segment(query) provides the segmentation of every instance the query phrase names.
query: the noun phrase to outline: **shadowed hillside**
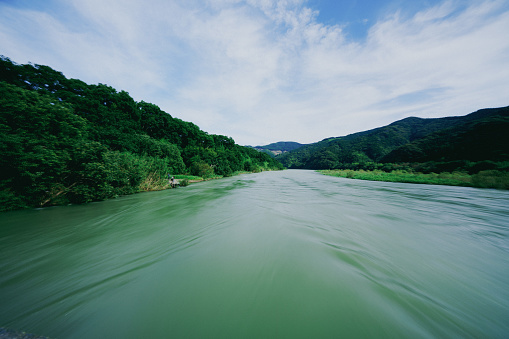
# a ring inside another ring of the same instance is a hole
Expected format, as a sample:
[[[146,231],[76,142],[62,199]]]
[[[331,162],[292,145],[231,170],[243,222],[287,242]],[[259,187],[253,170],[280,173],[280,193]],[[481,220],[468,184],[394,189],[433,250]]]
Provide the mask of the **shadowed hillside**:
[[[465,116],[428,119],[411,117],[397,121],[389,125],[371,130],[336,138],[329,138],[316,143],[305,146],[277,157],[287,168],[325,169],[348,168],[353,164],[384,163],[413,163],[462,161],[467,162],[493,161],[497,162],[509,161],[509,107],[483,109]]]

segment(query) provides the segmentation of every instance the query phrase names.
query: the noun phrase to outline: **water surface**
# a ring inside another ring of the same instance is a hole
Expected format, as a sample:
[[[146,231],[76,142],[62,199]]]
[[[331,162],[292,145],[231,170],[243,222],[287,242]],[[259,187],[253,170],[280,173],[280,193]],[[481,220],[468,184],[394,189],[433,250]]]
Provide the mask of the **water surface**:
[[[371,182],[323,176],[314,172],[292,170],[238,176],[165,191],[139,194],[99,203],[4,213],[0,215],[0,326],[27,331],[56,338],[333,338],[342,337],[403,338],[464,338],[473,337],[508,338],[509,331],[509,192],[457,187]]]

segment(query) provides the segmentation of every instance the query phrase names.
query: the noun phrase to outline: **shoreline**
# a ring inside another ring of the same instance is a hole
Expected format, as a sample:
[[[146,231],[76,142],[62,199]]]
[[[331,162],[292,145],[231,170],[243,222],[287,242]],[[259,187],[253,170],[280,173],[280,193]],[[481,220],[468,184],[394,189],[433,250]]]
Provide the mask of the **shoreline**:
[[[373,181],[392,182],[421,184],[438,185],[455,186],[509,190],[509,172],[493,171],[482,171],[476,174],[470,174],[462,172],[456,172],[450,173],[446,172],[440,173],[431,173],[427,174],[402,171],[385,172],[378,170],[371,171],[361,170],[317,170],[317,172],[325,175],[353,179]]]
[[[234,173],[230,176],[221,176],[203,177],[195,176],[191,175],[179,174],[174,175],[175,180],[179,187],[185,187],[191,184],[196,183],[213,180],[221,179],[227,177],[233,177],[238,175],[247,174],[253,174],[272,170],[266,170],[264,171],[257,172],[239,171]],[[172,187],[167,179],[164,179],[164,184],[149,185],[143,189],[140,189],[140,191],[134,194],[146,192],[162,191],[164,190],[178,188],[176,187]]]

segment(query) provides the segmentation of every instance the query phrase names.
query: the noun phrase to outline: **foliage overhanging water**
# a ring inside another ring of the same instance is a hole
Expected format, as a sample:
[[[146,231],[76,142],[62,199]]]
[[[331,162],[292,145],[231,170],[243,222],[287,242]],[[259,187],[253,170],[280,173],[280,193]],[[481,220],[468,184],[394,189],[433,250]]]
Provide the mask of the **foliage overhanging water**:
[[[94,204],[2,213],[0,217],[0,326],[27,331],[56,338],[95,338],[100,337],[149,338],[249,338],[398,337],[415,338],[438,337],[507,337],[509,329],[509,192],[456,187],[370,182],[328,177],[309,171],[283,171],[247,175],[196,184],[182,189],[145,193]]]

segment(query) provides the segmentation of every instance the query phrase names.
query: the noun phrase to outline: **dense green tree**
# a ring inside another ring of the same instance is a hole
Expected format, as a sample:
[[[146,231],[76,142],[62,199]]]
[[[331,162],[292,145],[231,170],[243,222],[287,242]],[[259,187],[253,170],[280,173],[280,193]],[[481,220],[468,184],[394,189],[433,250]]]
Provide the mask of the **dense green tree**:
[[[71,159],[70,155],[75,144],[86,139],[87,131],[87,124],[85,120],[74,114],[70,108],[65,106],[49,97],[43,96],[35,92],[24,90],[5,83],[0,82],[0,131],[0,149],[2,153],[0,160],[1,173],[0,182],[1,187],[4,192],[4,204],[10,204],[7,200],[14,195],[21,198],[28,206],[40,204],[49,191],[53,190],[53,185],[66,185],[62,183],[69,174],[67,164]]]
[[[422,164],[418,167],[426,171],[445,171],[462,170],[471,172],[477,170],[475,165],[467,166],[462,161],[468,161],[475,163],[486,161],[504,162],[509,160],[509,107],[491,109],[484,109],[462,117],[452,117],[432,119],[408,118],[395,122],[387,126],[338,138],[329,138],[313,144],[305,145],[276,157],[280,161],[287,167],[292,168],[324,169],[359,168],[367,169],[373,163],[409,163]],[[383,168],[389,168],[393,165],[388,165]]]
[[[205,177],[230,175],[245,168],[266,169],[282,169],[282,165],[268,155],[236,144],[233,139],[222,135],[209,135],[194,124],[173,117],[153,104],[142,101],[136,103],[128,93],[103,84],[89,85],[77,79],[67,79],[62,73],[42,65],[18,65],[5,57],[0,57],[0,172],[0,211],[24,207],[87,202],[164,186],[168,174],[178,174],[191,173]]]

